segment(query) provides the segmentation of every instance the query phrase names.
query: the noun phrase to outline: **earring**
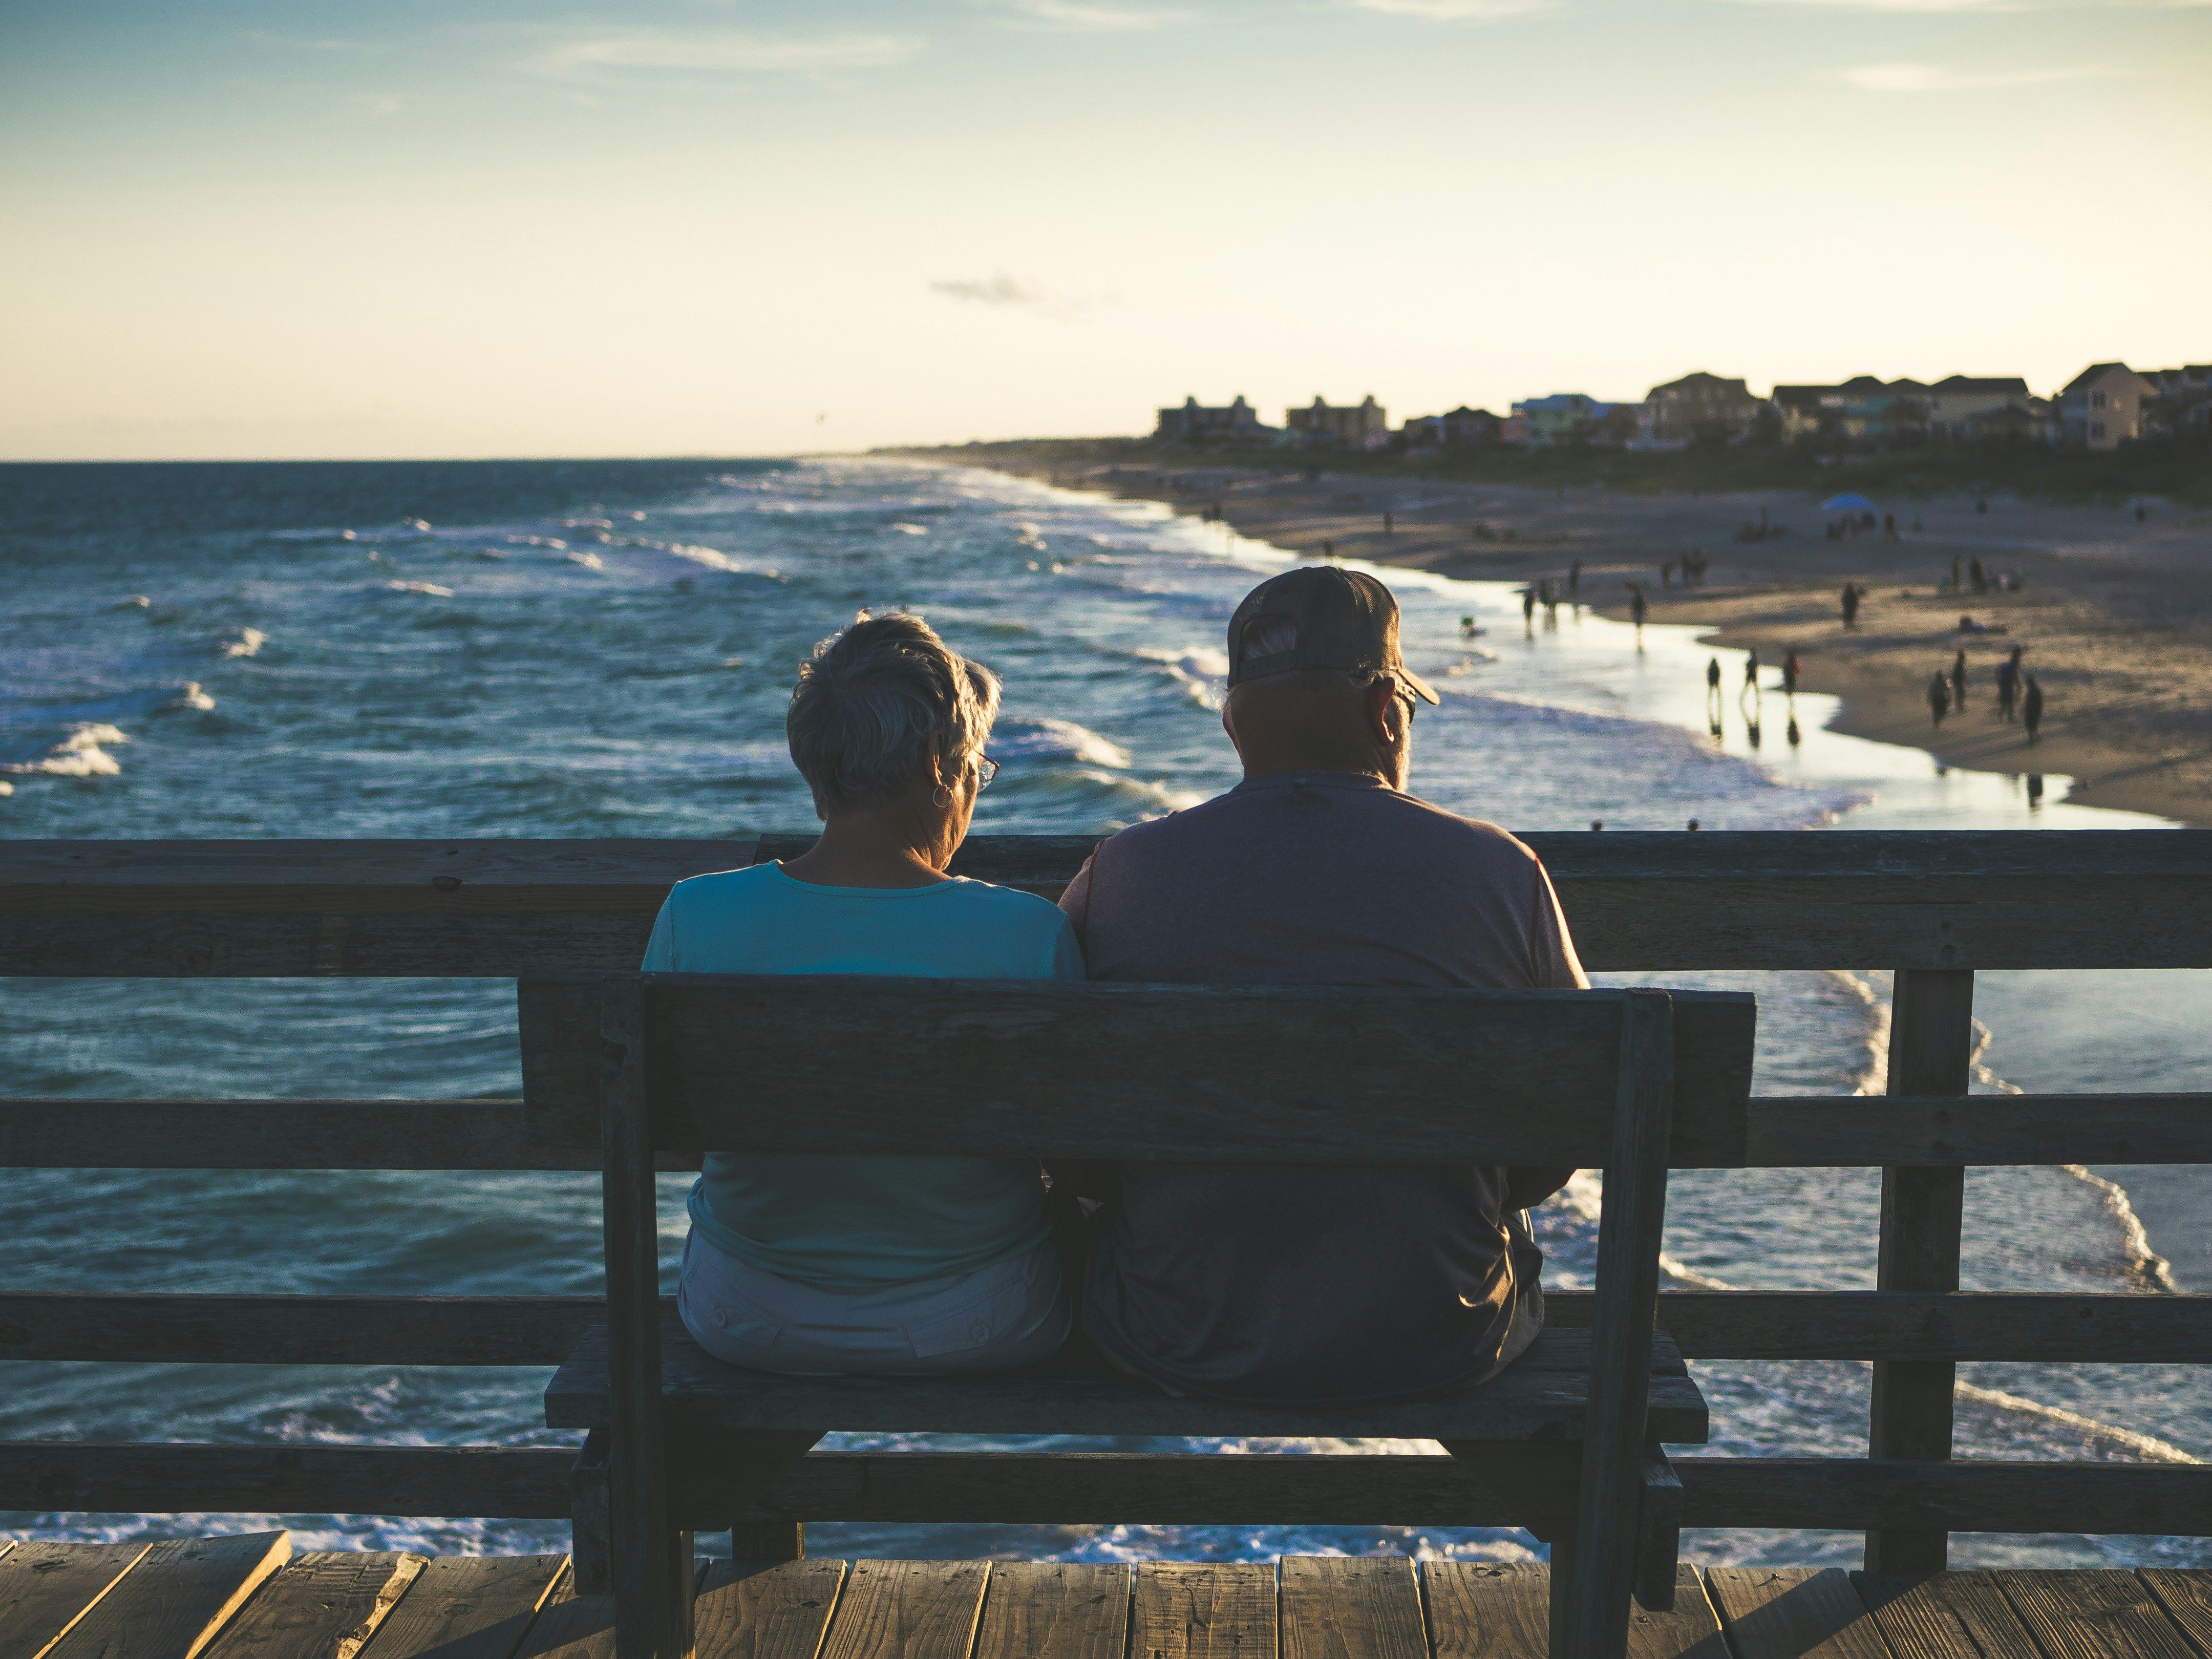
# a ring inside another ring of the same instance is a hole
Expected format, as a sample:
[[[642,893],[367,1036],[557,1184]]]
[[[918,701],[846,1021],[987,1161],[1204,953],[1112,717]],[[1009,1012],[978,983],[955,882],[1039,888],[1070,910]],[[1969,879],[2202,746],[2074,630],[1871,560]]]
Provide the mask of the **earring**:
[[[940,782],[933,793],[933,805],[940,809],[950,805],[951,799],[951,793],[949,788]]]

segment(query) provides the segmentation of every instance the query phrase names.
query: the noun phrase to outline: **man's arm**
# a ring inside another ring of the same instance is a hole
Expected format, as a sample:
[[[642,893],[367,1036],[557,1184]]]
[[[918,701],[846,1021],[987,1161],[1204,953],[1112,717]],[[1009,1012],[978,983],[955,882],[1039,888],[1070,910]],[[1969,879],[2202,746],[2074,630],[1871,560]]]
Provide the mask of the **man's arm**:
[[[1532,984],[1538,988],[1589,988],[1589,980],[1581,965],[1547,871],[1531,854],[1534,887],[1531,905],[1530,963]],[[1563,1189],[1576,1172],[1572,1167],[1531,1166],[1509,1168],[1506,1171],[1505,1207],[1514,1210],[1527,1209],[1540,1204]]]

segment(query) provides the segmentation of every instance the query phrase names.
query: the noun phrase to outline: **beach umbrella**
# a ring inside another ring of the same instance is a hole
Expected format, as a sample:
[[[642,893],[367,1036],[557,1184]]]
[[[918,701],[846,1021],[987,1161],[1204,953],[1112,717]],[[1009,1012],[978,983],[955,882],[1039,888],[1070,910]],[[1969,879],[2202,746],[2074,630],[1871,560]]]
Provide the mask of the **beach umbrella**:
[[[1855,493],[1846,493],[1836,495],[1821,503],[1822,510],[1833,511],[1869,512],[1876,510],[1875,503],[1862,495]]]

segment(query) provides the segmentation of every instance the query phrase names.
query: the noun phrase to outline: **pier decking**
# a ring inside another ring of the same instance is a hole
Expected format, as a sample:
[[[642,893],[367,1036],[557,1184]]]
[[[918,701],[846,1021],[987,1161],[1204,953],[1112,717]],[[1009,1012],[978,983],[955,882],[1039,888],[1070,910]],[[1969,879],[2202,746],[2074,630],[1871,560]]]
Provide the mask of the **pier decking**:
[[[1131,1566],[1048,1562],[802,1560],[763,1569],[703,1562],[696,1624],[700,1659],[1544,1659],[1549,1574],[1541,1565],[1291,1556],[1274,1563],[1148,1562]],[[427,1558],[386,1552],[295,1553],[285,1532],[116,1545],[0,1541],[0,1659],[612,1659],[612,1598],[576,1595],[566,1556]],[[1835,1569],[1683,1568],[1673,1613],[1636,1613],[1629,1652],[1638,1659],[2199,1659],[2212,1652],[2212,1571],[1959,1571],[1892,1581]]]

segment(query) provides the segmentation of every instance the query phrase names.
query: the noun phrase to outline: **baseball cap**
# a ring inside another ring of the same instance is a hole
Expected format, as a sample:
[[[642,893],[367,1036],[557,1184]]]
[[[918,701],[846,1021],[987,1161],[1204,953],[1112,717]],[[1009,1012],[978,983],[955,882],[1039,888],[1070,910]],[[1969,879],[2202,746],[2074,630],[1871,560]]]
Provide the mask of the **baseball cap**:
[[[1328,565],[1299,567],[1267,580],[1247,595],[1232,615],[1228,629],[1229,687],[1280,672],[1314,668],[1394,674],[1431,705],[1440,701],[1431,687],[1405,667],[1399,647],[1399,608],[1388,586],[1369,574]],[[1261,655],[1247,656],[1241,647],[1252,623],[1275,618],[1289,623],[1295,647]]]

